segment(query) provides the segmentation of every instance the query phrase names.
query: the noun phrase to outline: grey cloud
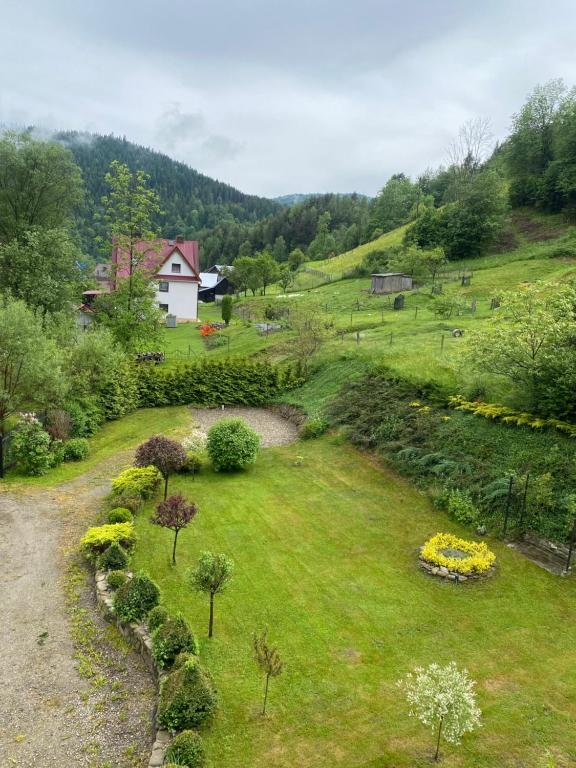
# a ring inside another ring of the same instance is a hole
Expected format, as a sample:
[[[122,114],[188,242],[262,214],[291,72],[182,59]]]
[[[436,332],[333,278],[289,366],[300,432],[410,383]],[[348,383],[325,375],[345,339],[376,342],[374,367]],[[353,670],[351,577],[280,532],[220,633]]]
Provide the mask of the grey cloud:
[[[212,0],[168,0],[164,2],[45,0],[9,1],[3,11],[3,44],[0,50],[0,121],[115,133],[154,147],[249,192],[271,195],[297,191],[359,191],[373,195],[390,174],[401,170],[413,174],[445,160],[448,145],[462,123],[477,116],[491,118],[497,140],[507,135],[511,117],[536,83],[563,76],[570,86],[576,83],[572,34],[576,21],[576,5],[570,0],[485,0],[480,4],[457,0],[357,0]]]

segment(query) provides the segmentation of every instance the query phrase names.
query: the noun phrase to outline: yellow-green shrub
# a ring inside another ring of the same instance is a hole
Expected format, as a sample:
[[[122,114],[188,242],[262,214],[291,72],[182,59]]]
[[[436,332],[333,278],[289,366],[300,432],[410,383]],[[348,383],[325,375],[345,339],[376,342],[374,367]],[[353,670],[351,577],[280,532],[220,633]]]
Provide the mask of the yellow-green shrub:
[[[83,537],[80,544],[82,552],[90,559],[94,560],[112,544],[117,543],[127,550],[132,549],[136,541],[136,535],[134,529],[133,524],[129,522],[124,523],[108,524],[90,528]]]
[[[162,475],[156,467],[152,466],[138,468],[131,468],[124,471],[116,478],[112,482],[112,489],[114,494],[135,494],[147,500],[152,497],[162,481]]]
[[[438,533],[425,543],[421,551],[422,558],[433,565],[445,567],[449,570],[464,574],[479,574],[486,573],[495,562],[495,555],[484,542],[477,542],[469,541],[448,533]],[[461,551],[468,555],[466,558],[452,557],[442,553],[446,549],[452,549]]]
[[[576,425],[556,419],[544,419],[526,412],[521,412],[505,406],[495,404],[465,400],[462,396],[450,396],[449,401],[450,406],[455,409],[472,413],[488,419],[499,420],[506,424],[518,426],[527,426],[533,429],[541,429],[547,427],[554,428],[572,437],[576,437]]]

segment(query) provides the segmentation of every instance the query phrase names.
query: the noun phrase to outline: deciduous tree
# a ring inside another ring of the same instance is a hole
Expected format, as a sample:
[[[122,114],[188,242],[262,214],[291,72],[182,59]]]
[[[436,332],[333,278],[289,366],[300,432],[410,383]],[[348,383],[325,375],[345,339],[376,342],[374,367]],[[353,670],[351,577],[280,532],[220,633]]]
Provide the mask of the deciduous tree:
[[[194,503],[186,501],[182,494],[174,494],[158,504],[155,512],[151,519],[152,523],[171,530],[174,532],[174,536],[172,552],[172,562],[176,566],[176,549],[179,532],[183,529],[187,527],[197,514],[198,510]]]
[[[259,634],[255,634],[253,640],[253,645],[255,660],[260,670],[265,676],[265,682],[262,712],[262,716],[265,716],[268,697],[269,685],[270,678],[279,676],[283,670],[283,663],[276,647],[270,645],[267,634],[267,629]]]
[[[162,475],[165,481],[164,490],[164,499],[167,499],[168,483],[170,475],[183,467],[187,459],[187,455],[185,450],[181,444],[163,436],[154,436],[137,448],[134,463],[136,467],[155,466]]]
[[[189,586],[195,590],[209,595],[210,607],[208,635],[209,639],[213,636],[214,614],[214,604],[215,596],[222,593],[227,587],[233,575],[234,565],[233,561],[224,554],[216,554],[209,552],[204,552],[200,557],[197,568],[188,572],[187,577]]]

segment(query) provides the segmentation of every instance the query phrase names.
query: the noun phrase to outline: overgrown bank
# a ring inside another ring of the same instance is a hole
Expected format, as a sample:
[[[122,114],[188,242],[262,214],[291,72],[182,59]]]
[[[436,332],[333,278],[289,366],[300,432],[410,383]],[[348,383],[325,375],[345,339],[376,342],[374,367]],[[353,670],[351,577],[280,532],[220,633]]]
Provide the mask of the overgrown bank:
[[[460,522],[472,525],[485,525],[497,531],[502,529],[507,508],[511,529],[518,533],[530,530],[559,541],[568,540],[576,512],[576,480],[573,470],[576,453],[575,442],[554,428],[507,425],[450,408],[443,393],[432,386],[417,386],[394,376],[386,368],[375,368],[364,376],[346,384],[327,410],[333,424],[343,426],[352,442],[361,447],[377,451],[389,464],[430,490],[437,505],[447,510]]]

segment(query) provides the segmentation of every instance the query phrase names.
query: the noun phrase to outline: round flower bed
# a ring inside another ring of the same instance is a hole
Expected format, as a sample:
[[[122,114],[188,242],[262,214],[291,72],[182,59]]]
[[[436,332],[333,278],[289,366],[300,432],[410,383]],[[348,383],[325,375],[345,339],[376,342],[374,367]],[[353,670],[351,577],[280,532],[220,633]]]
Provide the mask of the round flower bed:
[[[495,555],[484,542],[475,542],[462,539],[447,533],[438,533],[427,541],[420,551],[420,561],[425,570],[435,575],[456,580],[464,580],[485,575],[489,575],[494,571]]]

